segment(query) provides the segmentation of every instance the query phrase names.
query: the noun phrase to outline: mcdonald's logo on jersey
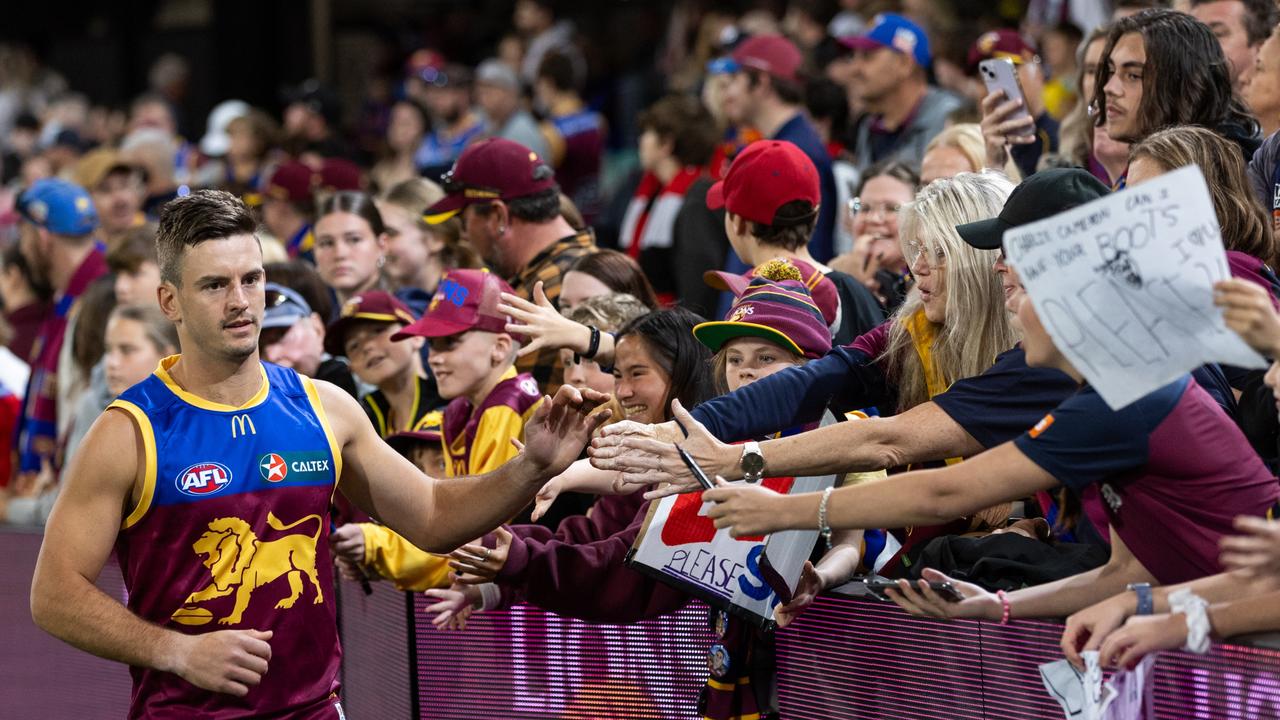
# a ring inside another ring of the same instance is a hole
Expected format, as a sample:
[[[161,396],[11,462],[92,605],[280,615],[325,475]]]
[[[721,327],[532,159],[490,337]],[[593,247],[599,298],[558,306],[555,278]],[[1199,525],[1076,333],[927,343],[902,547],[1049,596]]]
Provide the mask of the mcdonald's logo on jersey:
[[[251,417],[245,414],[234,415],[231,419],[231,433],[233,438],[244,436],[251,434],[256,435],[256,428]]]

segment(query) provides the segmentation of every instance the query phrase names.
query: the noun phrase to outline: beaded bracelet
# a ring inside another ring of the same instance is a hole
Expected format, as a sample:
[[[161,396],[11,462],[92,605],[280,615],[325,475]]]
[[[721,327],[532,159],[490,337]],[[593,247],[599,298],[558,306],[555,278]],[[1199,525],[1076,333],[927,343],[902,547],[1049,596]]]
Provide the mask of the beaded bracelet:
[[[1002,606],[1002,615],[1000,621],[1000,625],[1006,625],[1009,623],[1011,614],[1011,607],[1006,592],[1000,589],[996,594]]]

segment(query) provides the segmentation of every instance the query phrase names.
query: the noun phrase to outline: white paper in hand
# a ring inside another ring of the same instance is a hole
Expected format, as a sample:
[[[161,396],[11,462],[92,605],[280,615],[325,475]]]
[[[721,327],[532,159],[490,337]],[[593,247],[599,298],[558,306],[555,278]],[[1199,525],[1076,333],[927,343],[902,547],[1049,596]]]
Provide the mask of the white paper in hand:
[[[1190,166],[1038,222],[1006,231],[1003,245],[1033,303],[1039,319],[1064,355],[1085,377],[1112,409],[1120,409],[1201,365],[1214,362],[1249,368],[1265,368],[1265,361],[1224,325],[1221,310],[1213,305],[1213,284],[1230,276],[1211,197],[1199,167]]]

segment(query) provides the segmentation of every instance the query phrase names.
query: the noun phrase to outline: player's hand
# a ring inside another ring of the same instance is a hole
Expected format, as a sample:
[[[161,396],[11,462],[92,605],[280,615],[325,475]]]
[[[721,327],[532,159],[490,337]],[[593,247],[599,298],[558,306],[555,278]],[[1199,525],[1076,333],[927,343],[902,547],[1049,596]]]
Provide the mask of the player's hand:
[[[449,588],[438,588],[425,591],[425,597],[438,601],[425,607],[424,612],[437,614],[430,622],[439,630],[464,630],[470,615],[474,612],[481,599],[480,593],[477,587],[454,584]]]
[[[1136,596],[1131,592],[1118,594],[1075,613],[1068,617],[1060,641],[1061,648],[1067,660],[1080,671],[1084,671],[1085,665],[1080,653],[1087,651],[1097,650],[1110,635],[1122,626],[1136,608]]]
[[[363,531],[358,523],[349,523],[335,529],[330,533],[329,540],[332,551],[336,557],[343,559],[357,566],[363,565],[365,557],[365,539]]]
[[[703,500],[713,503],[706,513],[707,517],[712,518],[716,528],[728,528],[732,537],[761,535],[790,528],[782,508],[786,496],[759,485],[744,483],[731,485],[718,475],[715,480],[717,487],[703,492]]]
[[[1280,521],[1271,520],[1250,516],[1238,516],[1235,521],[1235,528],[1244,534],[1237,536],[1225,537],[1219,542],[1222,550],[1221,563],[1225,569],[1237,572],[1248,579],[1264,575],[1268,575],[1280,578]]]
[[[568,385],[561,385],[554,398],[545,398],[525,428],[525,448],[522,454],[535,467],[542,482],[561,473],[579,457],[592,435],[612,414],[607,408],[592,412],[609,400],[609,396],[587,388],[578,389]]]
[[[1280,318],[1273,306],[1270,294],[1263,288],[1251,282],[1233,278],[1214,283],[1214,301],[1217,306],[1222,307],[1225,324],[1255,350],[1274,359],[1280,358]]]
[[[774,609],[774,617],[778,628],[786,627],[808,608],[819,593],[824,589],[822,580],[811,561],[806,561],[799,582],[790,602]]]
[[[913,582],[906,579],[898,580],[897,588],[886,588],[886,595],[911,615],[941,618],[982,618],[992,620],[1000,620],[1003,610],[1002,605],[997,596],[976,585],[955,580],[933,569],[925,569],[920,580]],[[930,587],[930,582],[950,582],[964,599],[959,602],[952,602],[942,597]]]
[[[478,543],[467,544],[450,553],[450,565],[457,573],[456,584],[467,585],[478,585],[493,581],[505,564],[512,541],[513,535],[506,527],[498,527],[494,533],[496,541],[495,547],[490,549]]]
[[[1105,666],[1132,670],[1146,655],[1163,650],[1172,650],[1182,647],[1186,642],[1188,631],[1185,615],[1181,613],[1144,616],[1135,616],[1128,619],[1122,628],[1111,634],[1100,647],[1099,662]]]
[[[195,635],[175,634],[174,642],[176,651],[173,672],[197,687],[207,690],[242,697],[261,682],[261,678],[267,671],[272,652],[269,642],[273,633],[269,631],[247,630],[222,630]]]
[[[598,469],[619,472],[618,491],[632,492],[636,485],[659,485],[643,497],[650,500],[668,495],[699,490],[700,486],[680,457],[674,443],[656,438],[655,427],[627,421],[607,428],[591,444],[588,451],[592,465]],[[732,469],[719,459],[733,454],[730,446],[717,440],[681,406],[678,400],[672,400],[673,415],[690,431],[688,437],[677,442],[710,475],[730,475]]]
[[[591,334],[589,328],[566,318],[558,312],[545,295],[542,281],[537,281],[533,288],[533,302],[509,293],[503,293],[497,308],[498,312],[508,315],[515,321],[505,326],[506,332],[522,334],[526,339],[518,354],[523,357],[547,348],[556,349],[569,348],[577,352],[585,352],[588,348]]]

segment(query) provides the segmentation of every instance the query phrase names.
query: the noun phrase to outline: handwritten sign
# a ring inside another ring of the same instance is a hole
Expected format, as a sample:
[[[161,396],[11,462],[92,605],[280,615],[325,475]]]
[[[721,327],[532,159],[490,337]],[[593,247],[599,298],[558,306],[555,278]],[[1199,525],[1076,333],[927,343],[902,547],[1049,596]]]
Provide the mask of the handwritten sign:
[[[632,568],[702,599],[712,606],[732,612],[766,629],[774,626],[774,607],[784,601],[777,592],[795,592],[804,565],[818,537],[817,529],[785,531],[763,536],[733,538],[725,528],[717,530],[706,512],[711,504],[703,501],[701,491],[665,497],[652,504],[643,530],[633,546],[628,560]],[[807,477],[764,478],[760,483],[774,491],[786,494],[818,492],[835,485],[835,475]],[[836,422],[828,411],[823,420],[824,425]]]
[[[1003,237],[1007,256],[1020,276],[1041,322],[1064,355],[1088,380],[1112,409],[1119,409],[1204,364],[1214,362],[1249,368],[1265,368],[1265,361],[1224,325],[1220,309],[1214,306],[1212,284],[1231,276],[1209,190],[1198,167],[1190,166],[1046,219],[1007,231]]]

